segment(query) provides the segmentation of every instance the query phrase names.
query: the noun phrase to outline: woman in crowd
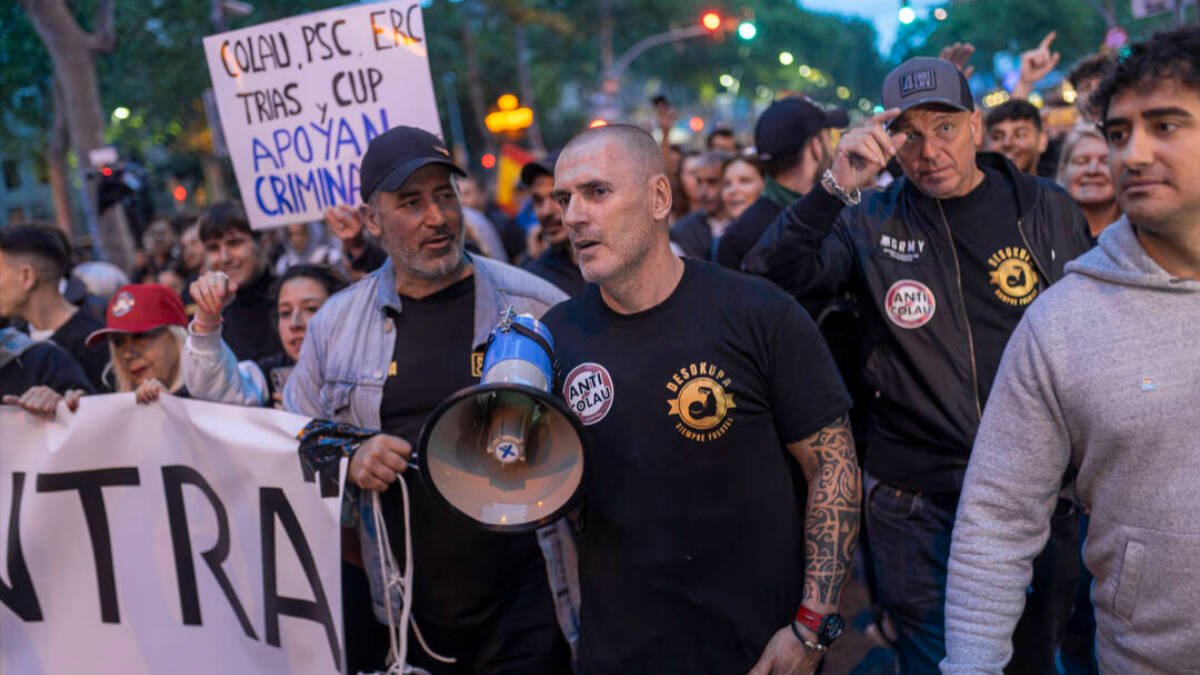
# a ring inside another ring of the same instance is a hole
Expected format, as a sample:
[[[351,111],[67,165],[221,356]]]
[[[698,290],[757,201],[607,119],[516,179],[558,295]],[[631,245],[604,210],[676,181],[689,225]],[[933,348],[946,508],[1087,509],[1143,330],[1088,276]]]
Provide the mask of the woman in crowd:
[[[194,398],[240,405],[280,407],[283,387],[299,356],[308,323],[326,299],[345,286],[344,281],[327,267],[312,265],[296,265],[286,270],[275,284],[277,329],[284,351],[259,360],[238,362],[233,353],[221,338],[221,309],[237,290],[237,285],[221,272],[206,272],[191,285],[190,293],[197,306],[194,320],[189,327],[183,359],[184,381]]]
[[[760,197],[765,185],[764,170],[755,158],[743,155],[731,158],[722,166],[722,179],[721,198],[730,219],[735,220]]]
[[[181,369],[181,354],[186,337],[187,318],[179,295],[159,284],[135,284],[121,287],[108,304],[105,328],[93,332],[87,339],[88,346],[107,338],[110,350],[110,366],[118,392],[135,391],[139,404],[155,400],[163,390],[177,396],[187,396]]]
[[[1089,235],[1094,240],[1098,238],[1103,229],[1121,217],[1121,211],[1116,202],[1115,191],[1108,165],[1108,150],[1106,142],[1100,132],[1092,126],[1078,126],[1069,133],[1064,142],[1057,175],[1057,182],[1063,186],[1077,203],[1085,215],[1089,228]]]

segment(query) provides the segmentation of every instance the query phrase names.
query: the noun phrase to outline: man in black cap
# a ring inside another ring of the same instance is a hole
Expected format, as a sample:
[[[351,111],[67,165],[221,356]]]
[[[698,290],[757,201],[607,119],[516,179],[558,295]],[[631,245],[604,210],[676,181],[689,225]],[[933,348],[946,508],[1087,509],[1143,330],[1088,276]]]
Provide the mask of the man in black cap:
[[[882,101],[888,110],[842,137],[820,187],[783,211],[744,260],[744,269],[770,277],[799,297],[847,286],[856,294],[870,348],[862,373],[871,390],[864,501],[871,558],[883,607],[895,626],[902,671],[917,673],[935,672],[944,654],[944,603],[951,530],[970,450],[1005,344],[1028,305],[1062,276],[1065,263],[1088,249],[1085,219],[1068,196],[1048,182],[1021,172],[1000,154],[976,152],[982,141],[982,121],[965,79],[952,63],[940,59],[912,58],[885,78]],[[1069,611],[1077,574],[1076,515],[1071,501],[1060,499],[1049,545],[1038,559],[1009,670],[1022,673],[1054,672],[1054,650]],[[905,174],[882,191],[863,193],[894,156]]]
[[[483,531],[437,503],[426,482],[406,470],[413,446],[429,412],[453,392],[478,382],[487,337],[505,308],[538,316],[567,296],[547,282],[507,264],[464,253],[464,219],[453,177],[464,175],[439,138],[413,127],[396,127],[372,140],[361,163],[361,196],[368,205],[367,227],[389,256],[381,268],[328,300],[309,325],[300,358],[283,394],[286,410],[381,431],[353,453],[347,474],[348,481],[362,490],[379,492],[396,560],[405,558],[406,520],[410,520],[413,561],[412,616],[423,640],[409,640],[408,664],[437,673],[567,673],[571,654],[556,619],[573,632],[575,626],[570,601],[560,554],[570,543],[563,524],[529,534],[507,535]],[[371,561],[378,544],[374,539],[362,547],[376,607],[383,607],[384,584],[393,577]],[[370,524],[370,500],[358,500],[368,541],[379,535]],[[356,632],[346,630],[352,665],[360,669],[376,669],[380,663],[353,663]],[[438,660],[432,652],[458,660],[450,665]]]
[[[762,162],[766,175],[764,192],[746,211],[728,226],[718,244],[715,261],[727,267],[739,270],[743,258],[778,214],[813,188],[830,164],[832,156],[832,141],[830,129],[847,127],[849,123],[846,113],[841,110],[826,111],[805,97],[795,96],[774,101],[760,117],[755,128],[755,143],[758,159]]]
[[[556,150],[542,160],[532,161],[523,166],[520,174],[521,182],[529,187],[533,208],[541,228],[540,235],[547,248],[539,255],[523,264],[524,269],[552,283],[570,296],[575,296],[585,288],[587,283],[582,276],[562,220],[562,210],[552,196],[554,185],[554,168],[558,154]]]

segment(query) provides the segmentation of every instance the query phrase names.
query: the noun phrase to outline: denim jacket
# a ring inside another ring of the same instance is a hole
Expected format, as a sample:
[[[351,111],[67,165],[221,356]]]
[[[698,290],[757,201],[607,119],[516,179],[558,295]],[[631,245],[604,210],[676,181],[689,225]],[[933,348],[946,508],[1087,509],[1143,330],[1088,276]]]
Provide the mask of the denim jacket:
[[[384,265],[360,281],[328,299],[309,323],[298,363],[289,378],[283,394],[284,409],[312,417],[348,423],[367,429],[381,428],[380,409],[386,377],[395,346],[394,324],[385,309],[402,312],[402,303],[396,291],[394,267],[390,258]],[[538,317],[568,296],[551,284],[514,267],[481,257],[471,257],[476,292],[473,345],[485,344],[502,311],[511,305],[517,313],[528,313]],[[575,544],[565,522],[560,521],[537,530],[538,541],[544,555],[557,617],[569,644],[574,648],[578,635],[579,587]],[[377,618],[386,622],[383,594],[384,583],[380,573],[369,500],[364,494],[354,502],[349,524],[357,526]],[[394,621],[399,619],[399,601],[393,600]]]

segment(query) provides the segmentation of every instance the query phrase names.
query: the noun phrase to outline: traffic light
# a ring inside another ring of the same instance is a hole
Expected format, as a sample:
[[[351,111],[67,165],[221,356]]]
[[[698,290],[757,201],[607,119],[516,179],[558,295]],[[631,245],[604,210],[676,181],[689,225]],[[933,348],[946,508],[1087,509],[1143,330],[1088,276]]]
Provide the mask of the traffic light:
[[[755,25],[752,21],[746,20],[739,23],[737,31],[739,36],[742,40],[747,41],[753,40],[757,34],[757,29]]]
[[[711,33],[718,31],[721,27],[723,22],[720,14],[714,11],[708,11],[703,14],[701,18],[701,25]]]

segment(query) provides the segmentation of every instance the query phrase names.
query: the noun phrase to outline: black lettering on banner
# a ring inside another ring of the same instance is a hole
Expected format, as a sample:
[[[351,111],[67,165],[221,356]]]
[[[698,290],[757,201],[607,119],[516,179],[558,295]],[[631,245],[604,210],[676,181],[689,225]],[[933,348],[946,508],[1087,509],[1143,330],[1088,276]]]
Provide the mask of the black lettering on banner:
[[[317,54],[318,59],[326,61],[336,56],[334,49],[325,38],[324,31],[329,24],[323,21],[310,26],[302,26],[301,30],[305,44],[307,60],[311,63],[314,59],[313,47],[317,46],[321,49]],[[331,28],[331,33],[334,37],[334,42],[337,42],[335,33]],[[339,52],[341,47],[337,44]]]
[[[12,585],[8,585],[0,578],[0,603],[4,604],[22,620],[28,622],[42,621],[43,617],[37,595],[23,555],[20,536],[20,512],[25,476],[24,472],[14,472],[12,478],[13,486],[7,543],[6,569]]]
[[[377,90],[383,79],[382,72],[374,68],[367,68],[354,71],[346,71],[338,72],[332,79],[332,89],[334,98],[339,106],[345,107],[355,103],[373,103],[377,101]]]
[[[315,562],[299,522],[282,489],[264,487],[259,489],[260,503],[260,521],[262,544],[263,599],[265,622],[265,641],[275,647],[280,647],[279,616],[286,615],[321,623],[325,629],[335,668],[340,668],[341,652],[331,609],[317,570]],[[279,596],[277,592],[275,523],[278,518],[296,554],[314,595],[315,601]]]
[[[394,9],[370,13],[370,21],[374,42],[374,46],[377,51],[387,50],[408,42],[422,42],[423,38],[414,33],[412,20],[413,12],[418,9],[418,5],[414,3],[403,13]],[[388,25],[383,25],[376,21],[376,17],[386,14],[388,15]]]
[[[191,467],[179,465],[162,466],[162,475],[183,619],[184,625],[202,625],[201,610],[198,593],[186,508],[183,498],[182,486],[186,484],[197,488],[206,498],[212,507],[217,523],[217,540],[213,547],[201,555],[234,612],[245,634],[252,639],[258,639],[247,615],[221,565],[228,556],[230,549],[229,525],[225,509],[218,496],[203,476]]]
[[[340,55],[349,56],[353,53],[349,48],[344,47],[338,33],[339,28],[346,24],[346,19],[340,19],[332,23],[331,32],[332,40],[335,48]]]
[[[116,589],[110,530],[102,491],[104,487],[141,485],[136,466],[75,472],[41,474],[37,476],[36,488],[39,493],[77,490],[79,495],[91,542],[96,570],[102,623],[120,623],[119,608]]]

